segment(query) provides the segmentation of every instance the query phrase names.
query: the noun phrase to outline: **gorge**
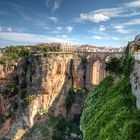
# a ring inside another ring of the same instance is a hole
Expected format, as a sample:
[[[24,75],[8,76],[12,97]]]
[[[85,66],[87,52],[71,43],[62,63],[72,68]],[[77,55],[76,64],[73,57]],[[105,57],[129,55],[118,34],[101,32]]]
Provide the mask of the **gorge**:
[[[125,119],[131,119],[131,115],[127,118],[120,118],[122,117],[120,113],[124,113],[123,117],[129,113],[135,116],[134,120],[137,124],[137,132],[139,127],[139,122],[137,117],[138,111],[135,106],[135,100],[131,92],[130,81],[129,77],[131,73],[126,69],[131,61],[129,57],[129,52],[111,52],[107,52],[87,52],[83,53],[77,52],[68,53],[58,52],[53,52],[34,54],[23,57],[19,60],[17,65],[13,65],[1,64],[0,67],[0,139],[21,140],[71,140],[92,140],[97,139],[101,140],[114,138],[117,139],[128,139],[132,137],[134,139],[132,135],[123,135],[129,131],[125,131],[125,125],[123,130],[122,126],[118,126],[111,135],[109,129],[113,130],[113,126],[120,123],[116,122]],[[119,76],[113,74],[109,74],[105,69],[107,61],[114,57],[120,59],[124,56],[124,60],[122,59],[124,70]],[[134,69],[131,76],[132,90],[133,94],[137,96],[137,107],[139,108],[139,90],[139,69],[135,67]],[[115,124],[107,124],[115,118],[118,117],[117,121],[115,119]],[[135,61],[135,66],[139,67],[139,63]],[[126,50],[130,48],[129,44]],[[127,103],[127,101],[129,105],[126,109]],[[133,110],[129,110],[129,106]],[[118,132],[118,129],[123,132]],[[124,121],[121,125],[125,124]],[[129,74],[126,74],[127,70]],[[107,111],[110,110],[110,113]],[[137,135],[138,138],[140,135]]]

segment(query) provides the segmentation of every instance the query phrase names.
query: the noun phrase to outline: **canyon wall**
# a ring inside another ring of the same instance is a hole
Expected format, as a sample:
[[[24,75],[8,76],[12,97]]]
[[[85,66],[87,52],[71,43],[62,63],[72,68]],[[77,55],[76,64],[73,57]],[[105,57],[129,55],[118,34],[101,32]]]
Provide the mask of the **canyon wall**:
[[[0,68],[0,82],[4,84],[4,79],[7,84],[1,87],[1,100],[0,98],[1,110],[4,109],[1,113],[1,115],[0,138],[5,137],[5,138],[17,140],[21,138],[37,121],[42,121],[47,118],[47,114],[50,113],[54,116],[62,116],[71,120],[73,120],[75,115],[80,115],[82,110],[85,95],[83,94],[85,91],[85,68],[82,62],[80,57],[78,55],[70,54],[60,54],[50,53],[46,54],[31,55],[33,56],[23,58],[18,64],[15,70],[12,66],[11,71],[5,73],[2,65]],[[76,94],[78,90],[78,94],[74,95],[75,99],[72,104],[69,110],[66,109],[66,99],[69,95],[68,92],[71,87],[74,88]],[[6,101],[5,105],[6,104],[4,108],[4,103],[2,103]],[[8,83],[12,83],[9,87]],[[8,115],[4,115],[8,113]]]

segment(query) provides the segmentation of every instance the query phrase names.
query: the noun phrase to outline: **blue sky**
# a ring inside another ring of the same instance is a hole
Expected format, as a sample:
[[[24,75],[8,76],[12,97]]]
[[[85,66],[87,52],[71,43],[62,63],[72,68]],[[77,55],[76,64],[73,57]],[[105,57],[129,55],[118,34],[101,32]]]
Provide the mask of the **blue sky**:
[[[106,46],[121,47],[126,45],[128,41],[133,40],[136,35],[140,33],[140,0],[0,0],[0,46],[15,45],[19,44],[21,45],[42,43],[49,42],[57,42],[77,44],[91,44],[99,46]]]

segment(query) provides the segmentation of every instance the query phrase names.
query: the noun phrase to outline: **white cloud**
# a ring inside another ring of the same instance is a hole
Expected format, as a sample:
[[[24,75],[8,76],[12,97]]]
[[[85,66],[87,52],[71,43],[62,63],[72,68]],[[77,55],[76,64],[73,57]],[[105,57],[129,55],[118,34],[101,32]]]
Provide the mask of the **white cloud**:
[[[133,1],[125,4],[126,7],[131,8],[139,8],[140,6],[140,0],[133,0]]]
[[[68,42],[66,43],[70,42],[69,39],[63,38],[53,37],[42,35],[41,35],[26,33],[10,32],[0,32],[0,39],[5,40],[18,41],[23,42],[34,43],[49,42]]]
[[[64,28],[60,27],[56,27],[57,30],[62,30]]]
[[[100,31],[102,32],[106,30],[105,26],[104,25],[100,25],[99,30]]]
[[[118,32],[123,34],[127,34],[131,32],[131,30],[124,29],[126,28],[122,25],[117,25],[113,27],[115,28],[114,29]]]
[[[101,36],[95,35],[91,37],[94,39],[98,39],[99,40],[103,39]]]
[[[131,20],[126,23],[122,24],[123,26],[127,26],[140,25],[140,19],[135,19]]]
[[[54,22],[57,22],[59,20],[55,17],[50,17],[48,18]]]
[[[68,38],[68,36],[66,35],[62,35],[63,38]]]
[[[112,37],[111,36],[112,40],[117,40],[115,41],[121,40],[117,37]]]
[[[113,28],[118,32],[123,34],[127,34],[131,32],[131,30],[126,28],[130,27],[128,26],[133,26],[140,25],[140,19],[132,19],[134,20],[130,20],[125,23],[119,24],[114,26],[113,24]]]
[[[119,8],[109,8],[96,10],[89,13],[81,13],[80,16],[80,20],[83,21],[89,21],[93,22],[98,23],[102,21],[106,21],[110,19],[112,17],[117,17],[119,16],[123,13],[127,11],[127,10],[121,7],[117,7]]]
[[[0,31],[3,32],[1,31],[6,32],[25,32],[27,30],[25,28],[17,27],[11,27],[13,28],[10,27],[0,26]]]
[[[9,27],[8,26],[7,31],[11,32],[12,30],[13,29]]]
[[[57,35],[58,38],[65,38],[65,39],[69,37],[66,35]]]
[[[99,23],[97,22],[105,21],[109,20],[109,17],[102,14],[95,14],[91,13],[85,14],[87,13],[83,13],[79,15],[81,16],[80,17],[81,21],[89,21]]]
[[[58,8],[59,10],[60,5],[62,1],[63,0],[55,0],[54,3],[52,10],[52,13],[56,11]]]
[[[115,30],[118,32],[123,34],[127,34],[131,32],[131,30],[117,29],[119,30]]]
[[[73,29],[73,27],[72,26],[69,26],[65,28],[67,29],[68,33],[71,33]]]
[[[116,41],[120,40],[120,38],[116,36],[110,35],[104,32],[101,32],[93,30],[89,33],[93,33],[94,35],[93,34],[92,39],[103,40],[112,40]]]
[[[134,8],[136,8],[136,9],[140,7],[140,0],[135,0],[129,3],[126,3],[121,6],[116,7],[114,8],[110,8],[100,9],[86,13],[81,13],[79,18],[74,21],[79,22],[88,21],[97,23],[110,20],[110,18],[119,17],[126,17],[135,16],[140,14],[140,12],[134,11]]]

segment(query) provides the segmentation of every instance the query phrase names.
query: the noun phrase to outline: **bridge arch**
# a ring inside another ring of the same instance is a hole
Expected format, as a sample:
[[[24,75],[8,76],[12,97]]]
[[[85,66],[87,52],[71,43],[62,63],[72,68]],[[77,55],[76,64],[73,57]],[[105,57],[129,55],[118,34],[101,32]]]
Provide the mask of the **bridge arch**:
[[[105,63],[107,63],[112,56],[111,55],[107,55],[104,60],[105,60]]]
[[[97,60],[96,58],[94,62],[93,60],[92,69],[92,84],[94,85],[98,85],[100,81],[100,70],[101,64],[100,59],[97,58]]]
[[[105,77],[109,75],[109,73],[105,70],[106,64],[106,63],[109,59],[111,57],[115,57],[120,58],[123,54],[123,52],[88,52],[90,53],[86,53],[85,57],[88,61],[87,65],[86,66],[86,80],[85,85],[86,83],[86,88],[89,89],[94,85],[98,85]]]

